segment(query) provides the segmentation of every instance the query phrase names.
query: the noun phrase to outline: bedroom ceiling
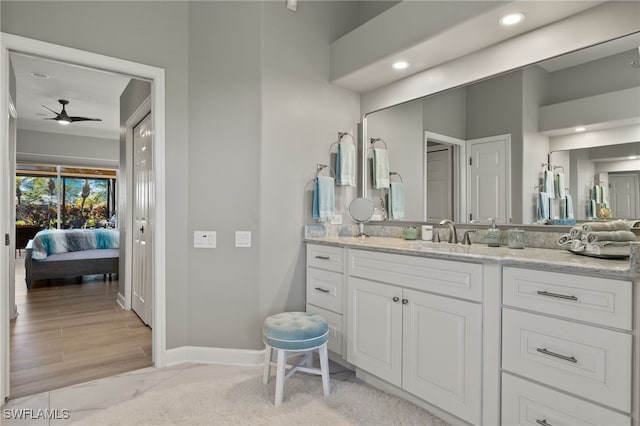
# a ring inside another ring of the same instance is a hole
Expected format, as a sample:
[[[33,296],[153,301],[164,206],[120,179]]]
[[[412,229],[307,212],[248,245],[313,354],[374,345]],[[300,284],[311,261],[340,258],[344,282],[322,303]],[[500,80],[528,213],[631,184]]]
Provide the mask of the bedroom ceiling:
[[[131,78],[120,75],[12,52],[10,56],[16,78],[17,96],[16,103],[19,129],[112,139],[119,139],[119,97]],[[102,122],[77,122],[64,126],[52,120],[44,120],[55,115],[40,105],[44,105],[58,112],[62,109],[57,99],[65,99],[70,102],[66,109],[69,115],[101,118]]]

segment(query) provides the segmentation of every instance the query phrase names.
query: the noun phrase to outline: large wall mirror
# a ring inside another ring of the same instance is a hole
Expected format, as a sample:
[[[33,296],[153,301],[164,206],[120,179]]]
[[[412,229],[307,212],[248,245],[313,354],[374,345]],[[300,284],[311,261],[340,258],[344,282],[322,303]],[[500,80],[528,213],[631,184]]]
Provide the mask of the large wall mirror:
[[[364,194],[373,200],[376,210],[373,219],[428,222],[449,218],[461,222],[487,223],[490,216],[502,223],[532,224],[539,221],[537,203],[545,168],[564,174],[564,189],[571,197],[576,221],[590,219],[588,205],[592,186],[599,183],[608,189],[606,196],[612,217],[640,218],[640,32],[509,72],[368,114],[364,119],[366,152]],[[402,182],[405,197],[402,215],[388,215],[389,189],[374,186],[374,148],[386,148],[391,182]],[[555,217],[560,211],[559,202],[552,200],[549,217]]]

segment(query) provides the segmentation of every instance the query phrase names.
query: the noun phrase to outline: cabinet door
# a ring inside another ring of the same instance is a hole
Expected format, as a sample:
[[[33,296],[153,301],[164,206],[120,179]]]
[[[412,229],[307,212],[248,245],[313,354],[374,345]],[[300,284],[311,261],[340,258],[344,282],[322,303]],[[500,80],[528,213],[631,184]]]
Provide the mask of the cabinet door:
[[[401,288],[352,277],[348,279],[348,301],[347,318],[348,330],[347,361],[397,386],[401,386],[402,314],[402,292]]]
[[[403,327],[403,388],[421,398],[473,424],[479,424],[481,411],[481,351],[482,347],[481,334],[482,312],[481,305],[406,289],[404,293]]]

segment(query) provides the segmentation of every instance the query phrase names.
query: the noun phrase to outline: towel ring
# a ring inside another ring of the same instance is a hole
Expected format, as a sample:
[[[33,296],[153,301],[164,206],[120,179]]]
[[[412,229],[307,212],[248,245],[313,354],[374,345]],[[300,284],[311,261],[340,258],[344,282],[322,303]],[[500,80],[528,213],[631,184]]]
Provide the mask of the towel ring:
[[[547,166],[551,166],[551,164],[549,163],[541,163],[541,168],[542,166],[543,171],[548,170],[549,170]]]
[[[563,174],[565,172],[564,167],[560,165],[561,166],[553,166],[553,170],[556,171],[554,170],[559,168],[562,169]]]
[[[342,138],[345,136],[349,136],[354,144],[355,144],[355,141],[352,135],[348,132],[338,132],[338,140],[332,143],[329,148],[329,153],[331,154],[333,147],[337,145],[342,142]]]
[[[329,175],[330,176],[331,176],[331,172],[333,172],[333,176],[335,179],[336,175],[336,174],[333,168],[332,169],[329,165],[317,163],[316,179],[318,177],[323,169],[328,168],[330,172]]]
[[[385,149],[388,149],[388,147],[385,141],[381,138],[370,138],[370,144],[374,146],[375,146],[375,143],[380,142],[384,145]]]
[[[389,172],[390,180],[392,175],[398,176],[400,180],[400,182],[403,182],[403,179],[399,172],[391,171],[393,172]]]

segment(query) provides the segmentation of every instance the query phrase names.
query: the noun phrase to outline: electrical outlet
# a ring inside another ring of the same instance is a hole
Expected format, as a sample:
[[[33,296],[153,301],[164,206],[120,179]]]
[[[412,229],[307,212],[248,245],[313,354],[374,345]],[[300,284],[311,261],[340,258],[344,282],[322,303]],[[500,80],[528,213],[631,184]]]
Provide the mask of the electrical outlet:
[[[236,231],[235,236],[235,246],[238,247],[251,247],[251,232],[249,231]]]
[[[215,231],[194,231],[194,248],[216,248],[217,244],[217,236]]]
[[[287,0],[286,3],[286,5],[287,9],[288,9],[295,12],[297,9],[297,0]]]

